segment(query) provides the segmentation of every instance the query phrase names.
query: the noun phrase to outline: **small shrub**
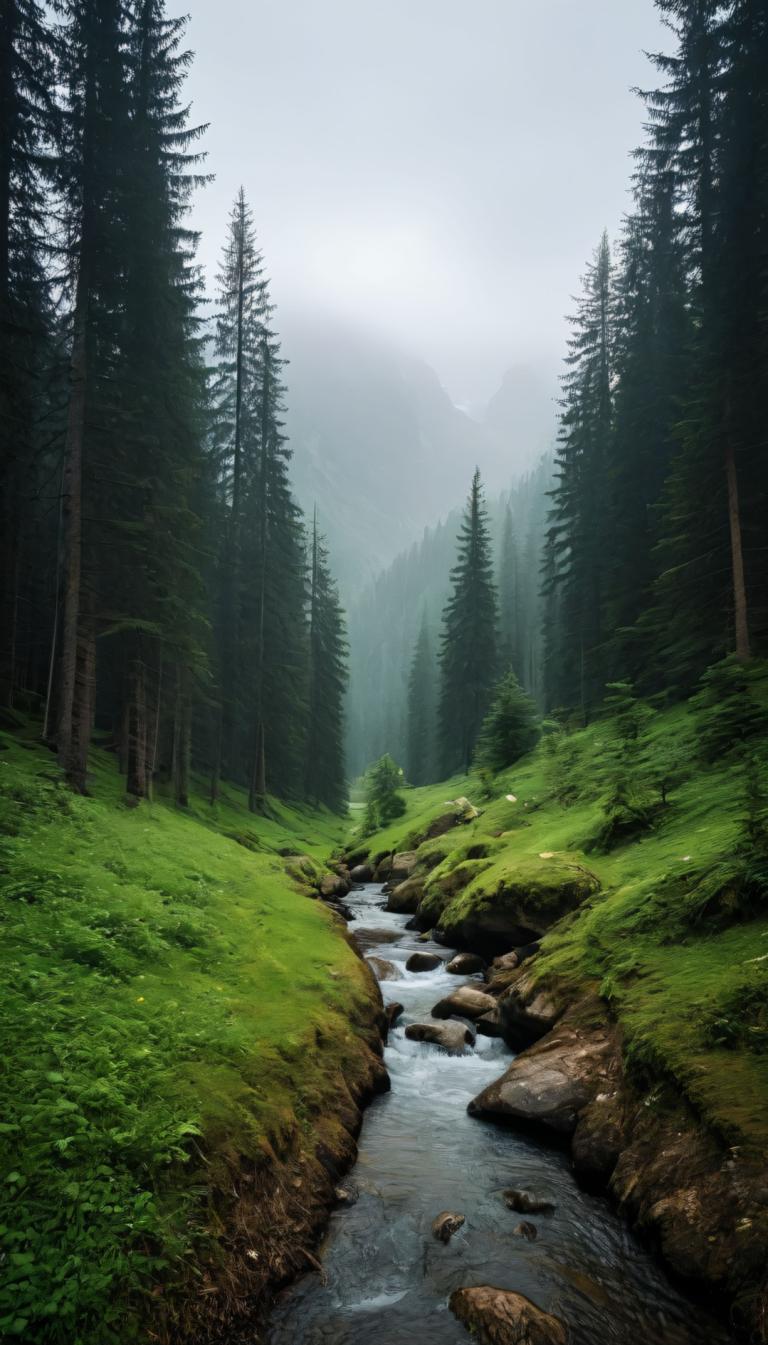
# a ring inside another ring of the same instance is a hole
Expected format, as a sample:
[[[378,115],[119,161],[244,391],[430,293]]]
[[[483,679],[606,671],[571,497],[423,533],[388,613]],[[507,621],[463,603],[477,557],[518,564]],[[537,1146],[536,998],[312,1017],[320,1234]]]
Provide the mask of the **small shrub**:
[[[497,774],[512,764],[534,747],[540,735],[538,719],[534,703],[520,685],[514,672],[511,668],[497,685],[491,707],[483,722],[475,754],[475,767],[482,771]]]
[[[700,752],[704,761],[711,763],[749,746],[757,736],[768,733],[768,714],[756,695],[759,684],[765,680],[765,665],[756,662],[743,665],[733,654],[706,670],[701,679],[701,689],[691,700],[696,717]]]

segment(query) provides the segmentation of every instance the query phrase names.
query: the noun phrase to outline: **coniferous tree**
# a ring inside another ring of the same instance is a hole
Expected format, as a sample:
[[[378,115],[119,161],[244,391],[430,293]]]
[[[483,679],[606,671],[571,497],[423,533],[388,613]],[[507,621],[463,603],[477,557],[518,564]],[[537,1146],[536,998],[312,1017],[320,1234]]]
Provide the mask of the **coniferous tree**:
[[[612,383],[614,348],[614,330],[611,257],[606,233],[585,276],[583,293],[572,321],[574,330],[566,360],[560,434],[547,544],[549,550],[548,573],[549,589],[559,588],[559,623],[548,644],[548,704],[578,705],[583,719],[598,699],[604,681],[605,653],[603,646],[604,563],[609,536],[607,513],[607,479],[613,419]]]
[[[425,612],[409,669],[407,708],[407,746],[406,769],[408,780],[413,785],[423,785],[429,783],[434,777],[435,683],[435,669],[427,619]]]
[[[309,661],[307,710],[307,736],[305,754],[304,795],[310,801],[323,804],[334,811],[341,811],[346,801],[346,787],[344,757],[344,702],[347,680],[345,621],[337,590],[328,565],[328,553],[318,532],[316,513],[313,523],[311,548],[308,651]]]
[[[479,732],[488,707],[496,674],[497,652],[497,600],[494,582],[489,532],[479,473],[476,469],[458,540],[457,562],[451,573],[452,591],[444,610],[441,643],[439,721],[441,768],[445,776],[470,768]]]
[[[508,502],[505,512],[503,528],[498,581],[499,605],[499,638],[501,663],[520,670],[520,674],[524,675],[522,664],[523,654],[520,625],[521,594],[520,589],[520,558],[518,552],[511,507]]]
[[[534,703],[520,685],[514,670],[510,668],[497,685],[490,708],[483,721],[475,753],[475,767],[481,771],[496,775],[535,747],[539,736],[538,720]]]
[[[24,536],[36,533],[32,502],[36,487],[36,460],[40,447],[41,412],[45,397],[43,366],[50,326],[43,242],[45,230],[45,189],[48,178],[50,145],[58,124],[52,94],[54,66],[51,37],[42,7],[34,0],[5,0],[0,9],[0,704],[11,707],[19,674],[19,619],[22,545]]]

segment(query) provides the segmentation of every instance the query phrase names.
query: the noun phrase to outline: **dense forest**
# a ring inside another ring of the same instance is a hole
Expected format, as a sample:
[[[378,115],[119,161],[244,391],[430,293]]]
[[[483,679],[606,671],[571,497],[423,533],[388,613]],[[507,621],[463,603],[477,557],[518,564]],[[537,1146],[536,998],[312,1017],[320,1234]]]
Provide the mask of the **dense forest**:
[[[2,468],[2,704],[37,714],[74,790],[87,789],[89,743],[94,730],[117,752],[129,795],[147,797],[155,780],[168,780],[180,805],[188,800],[190,769],[206,772],[214,801],[223,777],[247,784],[252,809],[264,808],[267,792],[339,806],[344,794],[344,767],[340,749],[345,678],[343,620],[322,538],[308,533],[289,481],[290,449],[283,434],[284,369],[264,265],[244,191],[222,225],[223,242],[213,316],[209,317],[187,216],[192,193],[206,184],[201,127],[192,125],[182,97],[186,71],[185,20],[167,17],[163,0],[71,0],[50,14],[32,0],[13,0],[2,12],[2,158],[0,162],[0,284]]]
[[[241,5],[215,21],[267,86],[272,56],[302,73],[266,122],[243,118],[252,156],[226,187],[209,276],[195,212],[217,169],[188,100],[195,73],[186,20],[162,0],[0,0],[0,1065],[0,1340],[76,1345],[336,1345],[373,1334],[386,1345],[505,1345],[622,1345],[634,1338],[716,1345],[768,1338],[768,0],[655,0],[668,49],[650,56],[623,222],[590,217],[571,261],[596,241],[565,329],[555,434],[536,366],[513,363],[491,403],[451,397],[426,362],[383,339],[387,291],[425,271],[420,214],[433,216],[431,239],[466,226],[478,256],[489,248],[492,203],[509,244],[498,178],[510,136],[485,59],[513,43],[546,6],[493,4],[390,5],[385,28],[358,4]],[[382,209],[357,256],[353,236],[324,240],[313,209],[349,139],[356,156],[345,209],[352,220],[367,163],[388,198],[394,173],[381,148],[400,104],[414,117],[405,229]],[[281,243],[320,269],[350,248],[339,286],[338,324],[317,305],[303,354],[290,364]],[[556,23],[541,51],[521,43],[552,155],[565,140],[555,69],[585,76]],[[456,197],[428,200],[426,142],[443,152],[461,81],[467,144],[449,143]],[[382,306],[357,333],[341,317],[369,269]],[[264,226],[278,181],[299,223],[285,241]],[[372,122],[354,96],[379,62],[387,91]],[[344,126],[326,158],[316,79]],[[572,226],[562,182],[556,213],[539,229],[548,249]],[[464,360],[474,371],[494,346],[461,320]],[[470,224],[464,175],[476,159],[489,185]],[[599,61],[588,73],[603,125],[613,111]],[[435,327],[444,322],[445,255],[435,260]],[[316,179],[292,157],[307,140],[317,154]],[[623,21],[625,7],[598,0],[586,10]],[[590,133],[573,180],[602,152]],[[515,318],[534,348],[537,314]],[[263,170],[274,137],[279,176]]]

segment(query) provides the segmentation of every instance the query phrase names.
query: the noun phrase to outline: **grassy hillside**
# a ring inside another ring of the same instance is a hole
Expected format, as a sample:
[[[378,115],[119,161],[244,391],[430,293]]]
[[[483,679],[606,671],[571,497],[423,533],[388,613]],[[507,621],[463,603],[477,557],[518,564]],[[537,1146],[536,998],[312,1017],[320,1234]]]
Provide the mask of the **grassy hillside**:
[[[406,792],[407,813],[392,826],[365,841],[371,854],[413,847],[448,801],[464,794],[483,811],[478,820],[421,845],[420,856],[430,867],[420,913],[450,935],[472,911],[496,903],[518,874],[533,889],[532,872],[542,884],[568,866],[585,868],[599,879],[601,889],[551,928],[536,965],[538,977],[600,992],[624,1026],[628,1064],[647,1079],[672,1076],[701,1114],[726,1140],[768,1153],[768,906],[744,885],[745,771],[738,757],[725,754],[710,767],[700,760],[697,722],[691,709],[679,708],[656,716],[647,728],[644,755],[646,777],[670,777],[668,801],[635,833],[606,840],[607,761],[615,744],[616,724],[610,718],[579,732],[542,742],[534,753],[491,782],[485,797],[479,780],[468,777]]]
[[[309,900],[288,877],[278,850],[325,858],[339,841],[339,818],[274,805],[272,819],[253,819],[235,789],[214,809],[196,799],[187,814],[161,802],[128,806],[111,756],[94,751],[91,798],[73,797],[60,783],[54,757],[37,745],[32,731],[0,737],[0,881],[3,1080],[1,1234],[5,1257],[0,1304],[0,1336],[28,1340],[100,1345],[133,1339],[148,1293],[161,1294],[224,1254],[219,1194],[234,1182],[230,1168],[248,1162],[255,1170],[273,1150],[309,1143],[339,1088],[342,1066],[349,1084],[366,1069],[365,1050],[353,1022],[366,1020],[367,993],[364,967],[340,934],[323,902]]]

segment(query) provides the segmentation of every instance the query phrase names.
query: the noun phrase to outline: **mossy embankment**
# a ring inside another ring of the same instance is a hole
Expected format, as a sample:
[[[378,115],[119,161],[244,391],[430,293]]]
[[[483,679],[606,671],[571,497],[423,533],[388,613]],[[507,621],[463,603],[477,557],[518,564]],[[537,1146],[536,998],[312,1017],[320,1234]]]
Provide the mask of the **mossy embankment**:
[[[645,733],[643,777],[663,784],[634,827],[608,828],[606,764],[615,748],[616,725],[609,719],[549,742],[483,787],[474,776],[406,792],[407,813],[391,827],[361,842],[373,858],[385,851],[416,850],[417,867],[409,880],[418,927],[435,928],[444,941],[495,955],[526,939],[541,939],[541,952],[524,966],[527,996],[543,992],[575,1017],[576,1030],[588,1033],[599,1019],[616,1025],[626,1120],[634,1105],[642,1108],[645,1163],[650,1173],[653,1143],[663,1146],[686,1125],[698,1128],[697,1154],[709,1153],[712,1170],[737,1170],[727,1217],[734,1226],[724,1240],[730,1264],[721,1256],[722,1291],[738,1298],[743,1270],[744,1321],[765,1338],[763,1265],[768,1247],[768,1203],[764,1200],[768,1167],[768,908],[756,886],[745,879],[745,768],[743,755],[726,753],[709,766],[700,757],[694,711],[680,707],[654,716]],[[436,819],[461,795],[480,808],[480,816],[428,839]],[[714,1244],[721,1233],[690,1212],[700,1197],[691,1195],[688,1235],[680,1222],[667,1241],[692,1242],[707,1224],[703,1243]],[[652,1227],[642,1200],[643,1174],[633,1169],[634,1194],[624,1202]],[[761,1209],[743,1218],[737,1200],[754,1198]],[[638,1151],[636,1114],[624,1133]],[[693,1194],[706,1163],[690,1174]],[[732,1250],[743,1243],[743,1265]],[[747,1174],[738,1195],[738,1171]]]
[[[378,991],[335,915],[286,872],[290,852],[310,857],[320,874],[345,825],[333,815],[270,804],[270,817],[251,817],[238,790],[228,789],[213,809],[201,796],[184,813],[164,802],[127,804],[112,756],[95,750],[89,798],[74,797],[62,786],[55,760],[29,731],[0,734],[0,911],[2,919],[3,1165],[1,1229],[3,1260],[0,1336],[54,1344],[213,1339],[253,1316],[270,1286],[310,1261],[312,1240],[327,1210],[335,1179],[352,1158],[360,1104],[383,1080],[376,1054]]]

